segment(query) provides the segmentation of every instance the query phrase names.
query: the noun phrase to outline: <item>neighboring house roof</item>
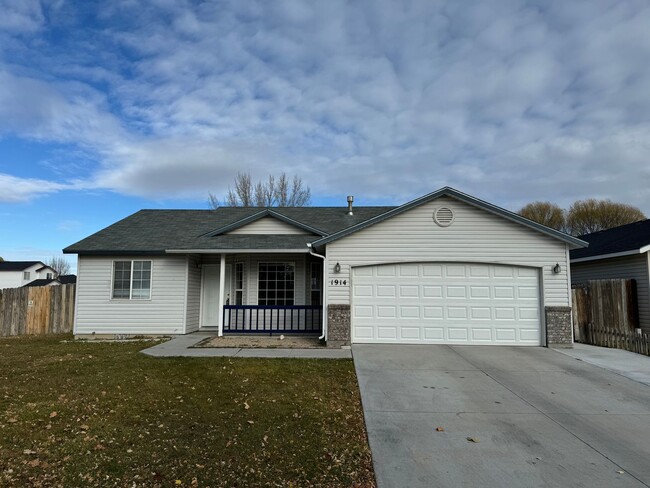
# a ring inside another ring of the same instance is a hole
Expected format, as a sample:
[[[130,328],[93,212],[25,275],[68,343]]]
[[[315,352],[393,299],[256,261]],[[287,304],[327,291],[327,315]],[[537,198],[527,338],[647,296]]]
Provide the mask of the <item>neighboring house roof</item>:
[[[215,210],[142,210],[64,249],[64,253],[97,254],[119,253],[123,254],[164,253],[168,251],[233,250],[259,250],[266,249],[307,250],[306,244],[317,237],[312,235],[229,235],[217,232],[229,227],[236,228],[241,222],[255,217],[266,210],[258,208],[222,207]],[[330,234],[385,212],[394,207],[355,207],[353,215],[348,215],[346,207],[282,207],[269,209],[269,215],[282,215],[283,220],[300,222],[302,226],[317,229],[326,235]]]
[[[442,196],[449,196],[565,242],[575,247],[586,246],[584,241],[545,226],[451,188],[446,187],[398,207],[354,207],[353,215],[349,215],[346,207],[291,207],[263,208],[222,207],[215,210],[142,210],[64,249],[64,253],[93,254],[145,254],[175,252],[198,252],[212,250],[231,251],[278,250],[306,252],[308,242],[317,247],[387,219]],[[268,216],[274,217],[310,232],[313,235],[245,234],[232,235],[227,232]]]
[[[53,279],[40,279],[34,280],[29,283],[25,285],[22,286],[24,287],[36,287],[45,286],[49,285],[53,283],[61,283],[55,278],[51,278]]]
[[[77,276],[73,274],[69,274],[71,275],[62,275],[58,276],[58,280],[62,285],[69,284],[75,284],[77,280]]]
[[[570,256],[572,262],[576,262],[628,255],[649,251],[650,249],[650,219],[649,219],[581,236],[579,238],[589,243],[589,247],[585,249],[580,249],[572,250]]]
[[[525,226],[542,233],[563,241],[573,246],[580,247],[586,246],[587,243],[577,238],[525,218],[519,215],[449,187],[445,187],[421,197],[398,207],[393,208],[381,214],[318,240],[313,243],[313,247],[318,247],[390,218],[418,206],[444,196],[448,196]]]
[[[22,271],[35,265],[40,264],[45,266],[43,262],[37,261],[4,261],[0,263],[0,272],[7,271],[11,271],[13,272],[18,271]]]

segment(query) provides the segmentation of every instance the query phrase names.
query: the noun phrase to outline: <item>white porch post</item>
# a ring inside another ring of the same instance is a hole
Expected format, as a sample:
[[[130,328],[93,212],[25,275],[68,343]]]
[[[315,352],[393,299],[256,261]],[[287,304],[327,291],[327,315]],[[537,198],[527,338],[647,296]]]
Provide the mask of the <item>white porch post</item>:
[[[220,256],[220,272],[219,279],[220,277],[219,290],[219,305],[218,309],[219,313],[218,320],[218,336],[223,336],[223,315],[225,301],[224,297],[225,287],[225,275],[226,269],[225,254],[222,253]]]

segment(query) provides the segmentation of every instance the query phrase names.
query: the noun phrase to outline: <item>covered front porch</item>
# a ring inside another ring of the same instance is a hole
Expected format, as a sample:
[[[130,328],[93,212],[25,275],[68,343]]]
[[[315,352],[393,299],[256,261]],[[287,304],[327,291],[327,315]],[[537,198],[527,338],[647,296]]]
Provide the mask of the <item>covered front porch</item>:
[[[201,331],[216,332],[219,336],[233,334],[256,334],[265,335],[296,334],[320,336],[323,330],[323,260],[305,251],[299,252],[259,252],[205,253],[188,255],[188,325],[193,324],[186,332]]]

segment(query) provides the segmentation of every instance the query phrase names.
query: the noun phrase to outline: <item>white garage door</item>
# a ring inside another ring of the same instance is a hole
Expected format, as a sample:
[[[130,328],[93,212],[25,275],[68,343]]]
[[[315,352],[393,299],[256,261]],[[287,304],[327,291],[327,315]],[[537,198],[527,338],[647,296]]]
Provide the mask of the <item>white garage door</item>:
[[[352,291],[352,340],[356,343],[419,343],[541,345],[541,322],[538,273],[536,269],[501,265],[450,263],[416,263],[370,266],[353,268]]]

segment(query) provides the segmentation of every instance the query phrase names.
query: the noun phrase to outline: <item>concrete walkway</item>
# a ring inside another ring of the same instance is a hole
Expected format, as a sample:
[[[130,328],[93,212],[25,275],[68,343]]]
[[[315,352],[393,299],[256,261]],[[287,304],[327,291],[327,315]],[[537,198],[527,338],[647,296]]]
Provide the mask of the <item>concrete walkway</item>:
[[[618,349],[613,349],[583,344],[575,343],[573,349],[557,349],[557,351],[582,361],[605,369],[646,385],[650,386],[650,357]]]
[[[306,358],[329,359],[348,359],[352,357],[350,349],[332,349],[324,348],[302,349],[296,348],[292,349],[274,348],[191,348],[204,339],[215,335],[211,333],[203,333],[199,332],[175,337],[171,340],[146,349],[140,352],[155,357],[243,357],[266,358]]]
[[[485,488],[520,487],[650,487],[650,390],[647,386],[607,370],[550,349],[540,347],[356,345],[353,352],[378,488],[480,487]]]

